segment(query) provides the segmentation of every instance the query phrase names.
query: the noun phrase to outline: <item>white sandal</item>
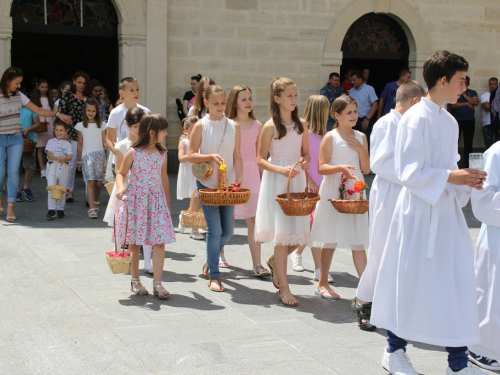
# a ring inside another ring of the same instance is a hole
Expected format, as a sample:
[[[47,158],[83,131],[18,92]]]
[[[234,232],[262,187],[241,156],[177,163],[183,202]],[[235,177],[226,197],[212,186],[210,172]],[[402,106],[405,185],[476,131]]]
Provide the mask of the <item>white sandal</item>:
[[[88,212],[88,218],[90,219],[94,219],[98,218],[98,214],[96,209],[94,207],[93,209],[89,209]]]

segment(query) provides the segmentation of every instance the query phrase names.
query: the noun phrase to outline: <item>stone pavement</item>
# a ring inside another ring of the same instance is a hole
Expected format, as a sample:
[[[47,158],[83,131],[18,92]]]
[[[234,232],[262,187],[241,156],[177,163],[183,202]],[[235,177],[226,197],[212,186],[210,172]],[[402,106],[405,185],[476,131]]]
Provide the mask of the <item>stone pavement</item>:
[[[49,221],[45,218],[46,204],[45,181],[37,175],[32,187],[37,201],[16,204],[17,223],[7,223],[4,215],[0,221],[0,374],[301,374],[382,375],[387,373],[380,365],[382,353],[386,344],[382,328],[371,334],[358,329],[350,304],[358,281],[349,251],[337,250],[332,268],[336,291],[343,297],[340,301],[327,301],[314,296],[313,265],[309,250],[303,254],[306,271],[297,274],[289,267],[291,290],[298,297],[299,308],[287,308],[280,304],[277,294],[269,279],[259,279],[250,275],[251,260],[246,241],[246,228],[238,221],[234,236],[226,249],[226,256],[231,268],[221,270],[226,293],[209,292],[206,280],[200,276],[205,257],[205,243],[189,239],[189,234],[177,234],[177,243],[167,246],[164,280],[165,285],[172,294],[168,300],[161,301],[153,296],[135,296],[129,290],[130,275],[111,275],[103,254],[112,248],[110,241],[111,231],[101,219],[91,221],[86,217],[83,180],[77,176],[76,203],[66,205],[66,218]],[[440,348],[412,342],[408,351],[417,370],[426,375],[444,374],[446,367],[446,353]],[[472,217],[469,207],[466,211],[471,233],[475,240],[480,224]],[[180,202],[173,199],[173,219],[177,226],[179,211],[188,205],[187,200]],[[152,276],[142,273],[145,285],[152,293]],[[262,262],[272,253],[272,246],[264,244]],[[171,194],[175,198],[176,176],[170,176]],[[105,208],[106,195],[103,191],[101,211]]]

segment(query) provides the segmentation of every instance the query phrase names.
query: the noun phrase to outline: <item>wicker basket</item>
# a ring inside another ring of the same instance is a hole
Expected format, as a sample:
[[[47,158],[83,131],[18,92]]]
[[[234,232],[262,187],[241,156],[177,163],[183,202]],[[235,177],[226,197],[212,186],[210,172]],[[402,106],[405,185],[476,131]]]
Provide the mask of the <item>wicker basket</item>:
[[[340,213],[349,214],[365,214],[369,209],[369,201],[363,198],[363,191],[360,191],[360,199],[355,200],[333,199],[329,199],[334,208]],[[359,180],[356,176],[356,180],[360,181]]]
[[[188,211],[181,211],[181,224],[183,227],[194,228],[198,228],[203,230],[207,230],[207,225],[206,221],[202,212],[198,212],[192,211],[186,210]]]
[[[199,198],[201,203],[207,206],[221,206],[240,205],[245,204],[249,201],[251,193],[249,189],[242,189],[235,191],[228,187],[227,178],[227,174],[225,170],[219,170],[219,189],[208,189],[210,188],[199,189]]]
[[[132,258],[132,253],[125,250],[126,236],[128,229],[128,208],[129,207],[125,206],[126,210],[126,217],[125,234],[121,252],[117,251],[116,224],[116,214],[114,217],[113,229],[114,233],[114,242],[115,250],[112,252],[108,252],[105,254],[108,266],[113,274],[128,273],[129,271]]]
[[[106,189],[109,195],[111,196],[113,189],[115,185],[115,182],[108,182],[110,183],[106,183],[104,186]]]
[[[320,198],[318,194],[309,192],[308,183],[307,172],[305,172],[306,180],[306,187],[305,192],[297,193],[290,193],[290,185],[292,172],[300,162],[295,163],[288,177],[287,193],[285,194],[276,195],[275,199],[281,207],[285,215],[290,216],[306,216],[311,214]]]
[[[33,141],[27,138],[24,138],[23,143],[23,154],[31,154],[35,151],[36,145],[37,144]]]
[[[57,185],[50,185],[46,187],[46,190],[51,191],[51,198],[55,200],[62,200],[63,197],[66,192],[65,188],[63,186]]]

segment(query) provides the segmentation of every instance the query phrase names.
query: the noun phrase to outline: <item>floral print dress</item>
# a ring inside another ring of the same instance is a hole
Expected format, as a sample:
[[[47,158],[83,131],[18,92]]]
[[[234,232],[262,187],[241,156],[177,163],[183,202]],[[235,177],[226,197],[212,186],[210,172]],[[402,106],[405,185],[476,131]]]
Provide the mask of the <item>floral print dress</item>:
[[[126,244],[145,245],[168,244],[176,241],[170,213],[167,204],[161,178],[161,170],[165,156],[158,151],[151,154],[135,148],[131,148],[134,157],[130,177],[130,181],[125,194],[127,198],[125,202],[128,207],[128,228],[125,240]],[[119,211],[117,217],[116,233],[118,246],[123,245],[123,236],[125,232],[126,218],[126,210],[123,206]]]

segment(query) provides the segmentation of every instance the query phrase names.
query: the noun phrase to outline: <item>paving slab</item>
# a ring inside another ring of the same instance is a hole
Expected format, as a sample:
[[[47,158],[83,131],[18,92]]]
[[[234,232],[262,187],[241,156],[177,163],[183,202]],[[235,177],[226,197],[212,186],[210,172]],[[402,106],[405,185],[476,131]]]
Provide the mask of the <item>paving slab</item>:
[[[336,250],[331,270],[335,288],[342,298],[338,301],[328,301],[314,296],[313,263],[309,249],[304,252],[304,272],[294,272],[289,261],[289,279],[292,290],[299,302],[298,308],[288,308],[280,304],[276,290],[268,278],[261,279],[252,276],[250,255],[246,240],[247,231],[243,221],[236,221],[235,234],[226,248],[226,257],[231,267],[221,270],[226,293],[213,293],[208,289],[206,280],[200,276],[205,259],[205,242],[189,239],[189,232],[176,234],[177,242],[166,247],[163,283],[172,294],[168,300],[160,300],[152,296],[137,296],[130,293],[130,275],[113,275],[106,264],[104,253],[112,249],[111,230],[101,219],[91,220],[87,218],[82,177],[77,175],[75,203],[66,205],[66,219],[47,220],[45,180],[37,176],[32,186],[36,201],[16,204],[17,222],[9,223],[0,217],[0,338],[0,374],[296,374],[381,375],[386,373],[379,363],[386,343],[384,330],[368,333],[359,330],[350,306],[358,281],[349,249]],[[426,375],[444,374],[447,353],[442,348],[410,342],[408,352],[417,370]],[[480,225],[468,206],[464,209],[472,238],[476,241]],[[177,225],[180,210],[187,208],[189,202],[172,199],[173,222]],[[152,276],[143,272],[141,260],[141,276],[146,287],[152,292]],[[271,244],[263,244],[262,263],[274,251]],[[176,176],[170,176],[171,196],[175,198]],[[104,213],[107,198],[103,192],[100,208]]]

